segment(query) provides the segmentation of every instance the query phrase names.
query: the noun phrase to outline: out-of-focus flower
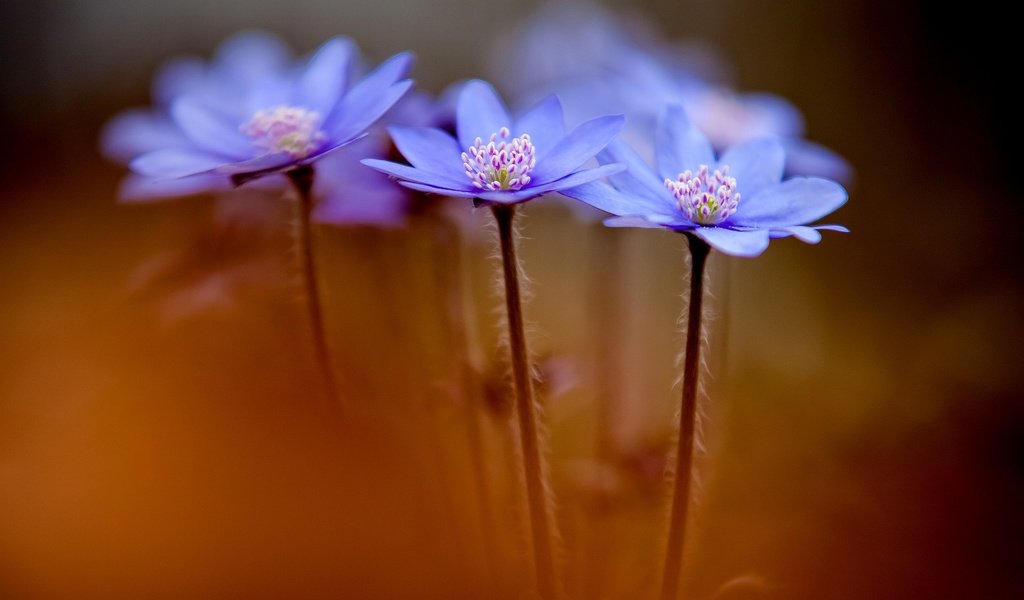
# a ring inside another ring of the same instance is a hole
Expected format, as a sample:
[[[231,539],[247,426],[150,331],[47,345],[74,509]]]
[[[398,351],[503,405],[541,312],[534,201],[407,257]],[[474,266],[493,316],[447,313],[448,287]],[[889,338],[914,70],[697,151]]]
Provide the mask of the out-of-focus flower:
[[[835,152],[804,139],[805,129],[801,112],[786,99],[767,93],[738,93],[721,81],[721,68],[706,50],[667,43],[650,24],[638,18],[623,19],[605,10],[587,4],[571,3],[541,10],[495,46],[495,81],[512,89],[527,90],[518,100],[528,102],[554,92],[562,99],[570,124],[604,114],[623,113],[628,117],[623,137],[647,159],[654,155],[650,143],[661,107],[675,103],[684,105],[694,125],[703,131],[718,151],[763,136],[776,136],[787,149],[786,173],[792,175],[817,175],[848,181],[853,177],[850,165]],[[520,57],[510,65],[507,56]]]
[[[128,110],[111,119],[102,132],[100,143],[102,153],[110,160],[127,166],[139,156],[159,150],[188,148],[192,143],[172,117],[170,107],[177,97],[188,95],[202,97],[212,104],[226,104],[237,97],[237,91],[249,88],[262,79],[282,73],[289,68],[292,60],[291,52],[279,38],[268,33],[256,31],[245,31],[234,35],[221,44],[209,64],[198,57],[184,57],[171,60],[156,73],[151,90],[153,107]],[[134,202],[160,200],[204,192],[229,190],[232,185],[227,178],[215,174],[199,175],[183,179],[159,179],[131,173],[123,180],[119,193],[121,201]]]
[[[130,160],[133,172],[156,181],[198,178],[197,187],[208,181],[218,190],[229,180],[237,184],[269,174],[282,172],[310,163],[340,147],[355,141],[406,93],[412,82],[404,78],[413,60],[407,52],[392,57],[360,81],[353,81],[354,64],[358,57],[355,43],[339,36],[325,43],[301,68],[284,68],[266,57],[277,54],[264,52],[262,65],[255,54],[246,60],[227,61],[221,56],[203,75],[184,68],[175,76],[165,116],[155,119],[163,128],[154,127],[154,120],[121,120],[107,137],[118,141],[106,146],[122,157],[130,153],[132,142],[141,153]],[[161,132],[160,139],[132,140],[152,135]]]
[[[599,161],[625,164],[628,170],[610,177],[611,185],[593,182],[562,192],[617,216],[606,220],[607,225],[662,228],[694,234],[710,245],[727,254],[749,257],[760,255],[767,247],[770,239],[792,236],[811,244],[821,240],[820,229],[847,231],[844,227],[833,225],[806,225],[827,215],[846,203],[847,193],[841,185],[828,179],[800,177],[782,181],[786,152],[775,138],[760,138],[742,143],[729,149],[717,159],[708,138],[689,122],[682,106],[676,105],[667,108],[660,120],[655,139],[656,169],[652,169],[624,142],[615,142],[599,155]]]
[[[128,290],[134,297],[153,302],[162,323],[168,325],[198,317],[227,312],[237,307],[240,296],[269,293],[278,294],[289,285],[288,266],[280,249],[288,246],[287,229],[282,226],[289,208],[278,201],[278,194],[254,188],[247,188],[221,196],[212,204],[210,216],[192,236],[175,247],[146,259],[133,272],[128,282]]]
[[[621,169],[619,165],[606,165],[592,169],[582,168],[622,129],[622,116],[604,116],[585,122],[569,133],[565,133],[562,106],[556,97],[548,97],[513,121],[504,103],[490,85],[476,79],[464,85],[459,97],[456,119],[457,139],[439,128],[390,127],[389,131],[398,149],[412,166],[380,160],[364,160],[365,164],[399,179],[402,185],[419,191],[507,204],[515,203],[598,179]]]

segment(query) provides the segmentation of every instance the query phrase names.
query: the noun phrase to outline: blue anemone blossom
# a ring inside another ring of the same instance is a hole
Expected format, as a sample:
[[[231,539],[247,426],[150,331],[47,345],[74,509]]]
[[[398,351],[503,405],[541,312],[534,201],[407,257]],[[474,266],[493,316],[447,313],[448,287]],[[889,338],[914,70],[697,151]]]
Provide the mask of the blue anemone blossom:
[[[585,168],[586,164],[613,139],[623,126],[623,116],[604,116],[585,122],[567,134],[561,104],[555,96],[549,96],[514,120],[491,84],[478,80],[465,83],[459,95],[456,111],[456,137],[438,128],[410,127],[390,127],[389,132],[398,149],[410,165],[372,159],[363,160],[364,164],[398,179],[403,186],[420,191],[457,197],[472,198],[491,203],[512,204],[595,180],[622,170],[622,165],[608,164],[594,168]]]
[[[491,54],[495,83],[526,92],[516,99],[530,101],[554,92],[561,98],[570,124],[608,113],[624,113],[628,120],[622,136],[646,158],[654,154],[649,146],[660,111],[667,104],[682,103],[694,125],[704,133],[717,151],[763,136],[777,136],[786,150],[786,174],[824,176],[848,183],[853,177],[852,167],[835,152],[806,138],[805,122],[799,109],[786,99],[770,93],[735,91],[728,83],[726,64],[700,45],[676,43],[663,38],[653,24],[629,14],[618,14],[589,3],[553,3],[496,40]],[[509,65],[508,55],[521,58]]]
[[[847,201],[847,192],[839,183],[824,178],[802,177],[782,180],[786,158],[783,146],[774,138],[761,138],[744,142],[727,150],[717,158],[707,137],[690,123],[681,105],[673,105],[664,110],[655,135],[656,168],[649,167],[628,145],[620,141],[614,142],[598,156],[600,161],[626,164],[627,170],[609,177],[611,185],[595,181],[562,192],[616,216],[604,221],[608,226],[662,228],[695,235],[713,247],[727,254],[748,257],[760,255],[767,247],[770,239],[792,236],[808,243],[817,243],[821,238],[820,230],[848,231],[845,227],[834,225],[807,225],[835,211]]]
[[[356,140],[406,93],[413,83],[405,77],[413,61],[411,53],[396,54],[358,82],[353,75],[359,51],[351,40],[339,36],[326,42],[301,68],[277,65],[271,60],[254,74],[237,68],[244,77],[215,77],[221,70],[211,69],[214,81],[189,82],[188,72],[175,78],[182,91],[167,100],[167,117],[158,121],[164,128],[166,146],[158,139],[139,141],[137,149],[147,150],[130,160],[132,171],[153,181],[199,178],[199,183],[232,181],[236,184],[270,174],[287,171],[311,163],[330,152]],[[130,138],[133,131],[130,123],[122,123],[118,138]],[[157,130],[148,123],[134,130],[140,138]],[[241,65],[258,67],[255,55]]]

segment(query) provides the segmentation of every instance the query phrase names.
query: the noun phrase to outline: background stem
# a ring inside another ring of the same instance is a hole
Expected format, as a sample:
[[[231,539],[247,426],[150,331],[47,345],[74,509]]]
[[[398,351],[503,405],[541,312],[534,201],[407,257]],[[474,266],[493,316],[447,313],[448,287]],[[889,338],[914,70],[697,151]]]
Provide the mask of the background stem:
[[[690,290],[684,363],[682,399],[672,505],[662,584],[661,600],[676,600],[682,568],[682,559],[690,497],[690,488],[695,430],[696,404],[700,361],[703,291],[703,283],[706,261],[711,248],[696,236],[687,235],[691,259]]]
[[[311,225],[312,197],[311,193],[314,177],[314,169],[307,165],[291,170],[287,174],[297,193],[299,200],[299,216],[298,239],[301,268],[316,359],[320,372],[329,411],[335,413],[341,408],[325,333],[312,241]]]

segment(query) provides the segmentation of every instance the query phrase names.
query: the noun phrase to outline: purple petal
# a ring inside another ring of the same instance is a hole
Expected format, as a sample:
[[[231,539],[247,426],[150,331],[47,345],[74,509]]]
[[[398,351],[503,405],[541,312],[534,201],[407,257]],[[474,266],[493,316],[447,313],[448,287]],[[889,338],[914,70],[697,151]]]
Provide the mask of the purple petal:
[[[480,80],[473,80],[466,83],[463,87],[458,99],[456,122],[456,130],[460,144],[463,149],[468,148],[474,144],[475,138],[479,137],[486,141],[492,133],[496,133],[503,127],[511,127],[513,122],[505,105],[495,90],[490,84]]]
[[[774,228],[769,231],[769,236],[773,239],[788,237],[792,236],[806,243],[816,244],[820,241],[822,237],[821,233],[814,228],[800,225],[796,225],[782,228]]]
[[[129,165],[132,170],[139,174],[150,177],[165,179],[171,179],[213,171],[224,164],[223,158],[194,150],[182,149],[163,149],[144,154],[133,160]]]
[[[626,170],[609,178],[612,184],[621,191],[637,198],[643,198],[654,201],[650,205],[655,212],[674,211],[676,204],[669,194],[662,181],[648,164],[627,144],[623,140],[615,139],[598,156],[599,161],[603,163],[618,163],[626,165]]]
[[[454,197],[467,198],[472,198],[476,197],[476,191],[461,191],[444,188],[423,184],[407,181],[400,181],[398,183],[407,188],[427,193],[435,194]]]
[[[348,140],[359,136],[384,115],[394,104],[400,100],[413,85],[411,79],[394,84],[383,90],[376,97],[365,93],[355,97],[350,94],[343,99],[335,113],[342,113],[337,119],[337,124],[332,133],[333,138],[340,141]]]
[[[171,104],[175,98],[187,93],[193,93],[203,86],[206,80],[206,64],[202,59],[195,57],[181,57],[169,61],[161,66],[154,77],[151,93],[155,103],[165,107]]]
[[[468,179],[463,175],[461,180],[451,178],[445,175],[379,159],[363,159],[362,163],[369,167],[397,178],[401,180],[430,185],[435,187],[460,191],[472,192],[474,188]]]
[[[535,149],[535,155],[539,161],[565,135],[565,126],[562,105],[556,96],[550,95],[523,114],[518,120],[513,128],[515,135],[529,134]]]
[[[658,174],[664,179],[676,179],[679,174],[687,170],[696,172],[701,164],[710,166],[715,164],[713,151],[706,137],[690,123],[682,107],[677,105],[673,105],[666,108],[658,123],[655,138],[655,149]]]
[[[564,178],[541,185],[529,187],[516,191],[507,191],[485,192],[479,193],[476,197],[489,201],[505,203],[521,202],[548,193],[555,192],[579,186],[586,183],[594,181],[620,171],[625,167],[621,165],[613,164],[576,172]]]
[[[750,198],[741,198],[737,212],[729,221],[740,226],[762,228],[785,227],[805,224],[825,216],[842,206],[847,200],[846,190],[834,181],[817,178],[794,178],[762,190]]]
[[[227,191],[231,189],[230,180],[221,176],[203,174],[179,179],[156,179],[130,174],[124,178],[119,187],[118,196],[119,201],[127,203],[141,203],[157,201],[209,192]]]
[[[323,44],[309,61],[299,78],[296,93],[296,103],[318,113],[325,122],[344,93],[347,82],[348,65],[355,52],[354,42],[344,37],[336,37]]]
[[[752,198],[759,190],[781,182],[785,161],[785,153],[781,144],[774,138],[757,138],[737,145],[725,152],[718,161],[719,165],[729,165],[729,175],[736,178],[738,191],[741,195],[741,203],[743,198]]]
[[[665,226],[651,222],[642,217],[632,216],[620,216],[606,219],[602,222],[609,227],[632,227],[658,229],[664,229]]]
[[[171,109],[173,119],[185,134],[198,148],[207,152],[223,156],[232,161],[242,160],[252,157],[254,150],[252,142],[239,130],[240,124],[220,115],[192,97],[183,97],[174,102]]]
[[[398,81],[406,76],[415,57],[410,53],[406,52],[391,57],[352,88],[340,101],[334,111],[325,122],[325,129],[332,132],[332,138],[341,139],[358,135],[375,122],[395,104],[411,87],[412,81]]]
[[[241,85],[248,85],[270,74],[283,72],[287,67],[291,57],[291,53],[287,45],[275,35],[262,31],[242,31],[226,40],[217,50],[213,63],[214,68],[219,76]]]
[[[543,161],[539,161],[531,175],[538,184],[542,184],[563,178],[595,156],[599,152],[618,134],[624,123],[624,117],[616,115],[600,117],[586,122],[576,128],[554,146]]]
[[[188,148],[191,144],[177,126],[168,117],[145,110],[132,110],[117,115],[106,124],[102,132],[100,145],[102,154],[110,160],[126,164],[139,155],[156,150],[170,148]]]
[[[388,131],[396,146],[406,160],[417,168],[442,175],[455,180],[466,179],[465,170],[460,156],[461,152],[455,139],[447,133],[439,129],[430,128],[389,127]]]
[[[843,158],[833,151],[816,143],[801,139],[790,139],[783,142],[786,150],[786,171],[787,175],[816,176],[832,179],[844,184],[848,184],[852,182],[854,175],[853,167]]]
[[[318,222],[336,225],[370,225],[382,227],[401,227],[405,222],[411,195],[389,182],[384,181],[385,186],[360,186],[346,187],[334,190],[322,199],[314,211],[313,218]]]
[[[636,215],[667,214],[665,203],[654,201],[648,197],[624,193],[606,184],[596,181],[560,191],[564,195],[582,201],[594,207],[609,213],[622,216]]]
[[[721,227],[698,227],[693,232],[714,248],[726,254],[743,257],[754,257],[760,255],[769,245],[769,235],[767,230],[739,231]]]

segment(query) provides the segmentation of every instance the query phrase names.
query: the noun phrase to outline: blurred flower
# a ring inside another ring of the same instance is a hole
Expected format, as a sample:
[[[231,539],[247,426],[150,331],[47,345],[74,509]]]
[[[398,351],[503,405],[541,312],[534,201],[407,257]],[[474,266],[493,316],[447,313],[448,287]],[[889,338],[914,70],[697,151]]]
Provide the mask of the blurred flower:
[[[776,136],[787,149],[786,173],[792,175],[817,175],[848,181],[853,177],[850,165],[836,153],[806,139],[802,114],[792,103],[776,95],[761,93],[740,93],[721,82],[724,69],[707,49],[665,42],[649,22],[630,14],[628,19],[586,3],[569,3],[547,6],[494,45],[494,73],[498,83],[527,93],[516,99],[528,102],[555,92],[563,102],[569,123],[576,123],[602,114],[623,113],[628,117],[623,137],[646,158],[653,156],[652,140],[659,112],[667,104],[683,104],[693,122],[719,151],[758,137]],[[517,61],[507,61],[508,56],[517,56]]]
[[[242,45],[234,38],[207,70],[182,62],[155,95],[167,104],[155,116],[136,113],[134,117],[123,117],[108,129],[105,146],[110,156],[130,158],[130,169],[165,186],[164,181],[198,177],[198,181],[170,184],[195,190],[223,188],[229,179],[236,184],[310,163],[359,137],[406,93],[412,82],[404,79],[413,59],[409,53],[397,54],[353,86],[353,76],[358,57],[354,42],[345,38],[334,38],[323,45],[300,69],[289,67],[268,37],[248,37]],[[248,49],[249,56],[242,59],[236,48],[240,45]]]
[[[581,168],[618,133],[623,123],[622,116],[606,116],[587,121],[566,135],[562,108],[557,98],[550,96],[513,121],[504,103],[489,84],[479,80],[466,83],[459,96],[456,119],[457,138],[438,128],[390,127],[389,131],[398,149],[412,166],[380,160],[363,160],[365,164],[399,179],[401,184],[412,189],[458,197],[475,198],[489,202],[511,204],[597,179],[622,169],[616,165],[607,165],[592,169]]]
[[[277,195],[254,189],[245,189],[236,193],[223,195],[212,205],[210,217],[191,237],[171,249],[147,258],[133,272],[128,283],[128,291],[135,297],[149,300],[155,303],[161,322],[166,325],[212,313],[225,313],[237,307],[239,298],[251,294],[277,293],[288,286],[288,269],[281,249],[287,246],[288,238],[282,213],[288,207],[277,201]]]
[[[285,71],[292,61],[291,52],[280,39],[268,33],[255,31],[246,31],[233,35],[220,46],[208,64],[198,57],[184,57],[173,59],[160,68],[154,78],[151,91],[154,106],[125,111],[109,121],[101,134],[100,147],[105,157],[126,166],[139,156],[159,150],[187,148],[192,144],[184,131],[176,124],[171,114],[171,106],[176,98],[187,94],[202,97],[212,104],[228,104],[236,95],[236,91],[252,87],[260,80]],[[228,179],[214,174],[198,175],[184,179],[159,179],[131,173],[123,180],[119,193],[120,200],[130,202],[159,200],[204,192],[229,190],[232,186]]]
[[[682,107],[677,105],[665,109],[655,137],[656,171],[650,167],[623,142],[614,142],[599,157],[600,161],[626,164],[627,171],[609,177],[614,187],[594,181],[562,193],[618,216],[605,221],[607,225],[661,228],[693,233],[712,246],[727,254],[750,257],[759,255],[768,247],[769,239],[792,236],[809,243],[817,243],[821,238],[820,229],[847,231],[844,227],[832,225],[809,226],[805,225],[830,213],[846,203],[847,194],[841,185],[828,179],[800,177],[782,181],[785,151],[775,138],[760,138],[731,147],[717,160],[708,138],[689,122]]]

